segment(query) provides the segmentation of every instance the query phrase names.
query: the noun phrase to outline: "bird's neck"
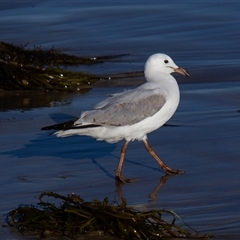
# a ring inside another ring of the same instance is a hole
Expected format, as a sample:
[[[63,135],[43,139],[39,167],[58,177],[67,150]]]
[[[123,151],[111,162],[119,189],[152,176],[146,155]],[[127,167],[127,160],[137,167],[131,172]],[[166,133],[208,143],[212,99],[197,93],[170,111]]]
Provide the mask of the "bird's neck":
[[[179,94],[179,89],[178,84],[176,80],[172,75],[160,72],[155,73],[151,75],[146,73],[145,72],[145,77],[147,81],[145,88],[154,89],[158,88],[162,89],[165,93],[169,93],[171,96],[173,92],[174,93],[177,95]]]

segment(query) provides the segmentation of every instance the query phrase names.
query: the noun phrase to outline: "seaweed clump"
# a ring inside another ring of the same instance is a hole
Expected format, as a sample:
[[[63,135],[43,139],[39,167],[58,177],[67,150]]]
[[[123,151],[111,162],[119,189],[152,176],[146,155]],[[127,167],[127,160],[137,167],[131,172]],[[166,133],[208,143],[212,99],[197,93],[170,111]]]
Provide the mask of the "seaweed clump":
[[[137,211],[132,208],[127,206],[125,200],[120,204],[115,203],[109,204],[107,197],[102,202],[97,200],[90,202],[86,202],[81,198],[74,194],[64,196],[51,192],[43,192],[38,198],[40,202],[36,206],[30,205],[21,206],[16,209],[9,212],[8,225],[15,227],[23,234],[39,234],[43,237],[56,236],[65,236],[71,238],[75,238],[83,234],[104,235],[127,239],[154,239],[177,238],[189,238],[194,239],[205,238],[209,238],[211,235],[201,235],[195,232],[191,232],[176,224],[175,222],[178,217],[173,211],[165,210]],[[43,200],[44,197],[51,197],[61,201],[59,205]],[[170,223],[162,219],[162,214],[170,215],[172,219]]]
[[[107,57],[82,58],[72,55],[65,54],[53,48],[44,51],[41,47],[35,47],[32,49],[26,49],[27,44],[23,46],[16,46],[4,42],[0,42],[0,89],[5,90],[49,90],[80,91],[85,89],[89,89],[91,84],[95,82],[100,77],[83,72],[72,72],[60,68],[60,66],[70,66],[82,64],[96,64],[104,61]]]

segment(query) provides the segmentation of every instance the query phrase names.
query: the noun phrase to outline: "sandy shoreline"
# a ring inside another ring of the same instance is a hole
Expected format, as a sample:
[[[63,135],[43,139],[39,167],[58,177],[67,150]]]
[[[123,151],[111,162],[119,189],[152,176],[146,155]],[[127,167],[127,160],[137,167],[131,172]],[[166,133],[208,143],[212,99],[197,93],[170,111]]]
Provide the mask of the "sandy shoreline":
[[[173,127],[164,127],[149,135],[149,142],[162,159],[173,168],[178,168],[186,171],[186,175],[170,177],[156,195],[156,200],[151,202],[148,196],[159,184],[160,178],[164,175],[155,162],[146,152],[141,142],[130,143],[123,171],[124,176],[138,178],[136,183],[122,186],[122,194],[127,200],[128,204],[144,209],[163,208],[171,209],[177,213],[191,226],[200,231],[212,232],[219,239],[239,238],[240,223],[239,190],[240,185],[238,174],[240,170],[239,153],[240,120],[239,106],[240,94],[240,82],[225,82],[223,83],[181,84],[181,102],[178,110],[169,123]],[[0,118],[1,144],[0,148],[1,196],[1,223],[4,223],[4,214],[21,204],[37,203],[35,197],[43,191],[53,191],[62,194],[76,193],[87,200],[108,198],[118,200],[114,178],[114,170],[117,165],[120,150],[122,143],[114,144],[109,144],[86,137],[75,137],[60,139],[40,131],[41,127],[56,122],[60,122],[78,114],[83,110],[87,109],[110,93],[121,91],[121,87],[110,88],[96,88],[84,95],[71,96],[71,104],[59,105],[55,107],[34,109],[27,111],[14,111],[0,112]],[[5,239],[9,238],[26,239],[6,228],[1,228],[0,235]]]

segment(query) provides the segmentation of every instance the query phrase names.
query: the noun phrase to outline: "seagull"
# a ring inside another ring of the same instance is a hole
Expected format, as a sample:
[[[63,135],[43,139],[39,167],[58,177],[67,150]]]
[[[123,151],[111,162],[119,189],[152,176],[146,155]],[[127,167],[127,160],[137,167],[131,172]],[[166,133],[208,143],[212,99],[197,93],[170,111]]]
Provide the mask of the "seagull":
[[[124,183],[131,182],[131,179],[125,179],[122,174],[122,169],[127,148],[130,141],[138,140],[143,141],[145,148],[156,161],[165,173],[169,175],[179,174],[183,174],[184,171],[172,169],[163,162],[152,149],[147,140],[147,134],[161,127],[172,117],[178,106],[180,99],[180,94],[178,85],[176,80],[171,74],[176,72],[185,76],[190,77],[190,75],[185,69],[178,67],[168,55],[159,53],[150,56],[146,62],[144,72],[146,82],[134,89],[126,90],[120,93],[112,94],[105,100],[95,105],[93,110],[83,112],[80,116],[69,121],[45,127],[41,130],[55,130],[54,134],[58,137],[66,137],[74,135],[84,135],[92,137],[98,140],[104,140],[109,143],[115,143],[122,140],[126,140],[122,147],[118,166],[115,172],[115,179]]]

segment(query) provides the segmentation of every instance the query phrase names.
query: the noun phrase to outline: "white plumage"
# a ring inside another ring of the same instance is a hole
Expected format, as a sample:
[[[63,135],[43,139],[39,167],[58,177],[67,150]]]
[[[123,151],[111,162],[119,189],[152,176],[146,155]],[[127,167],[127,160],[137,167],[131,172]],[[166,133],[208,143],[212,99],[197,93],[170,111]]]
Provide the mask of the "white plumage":
[[[122,149],[118,168],[116,171],[116,179],[124,182],[128,182],[123,177],[121,173],[122,167],[127,146],[129,142],[136,139],[144,142],[146,148],[152,156],[156,159],[160,166],[166,173],[171,174],[182,173],[182,171],[172,169],[165,165],[160,158],[156,155],[148,144],[147,139],[147,134],[159,128],[170,119],[178,107],[180,96],[178,85],[174,77],[170,73],[177,72],[186,76],[190,76],[188,72],[182,68],[178,67],[168,55],[159,53],[150,56],[145,65],[145,73],[146,83],[132,90],[125,91],[121,93],[113,94],[108,98],[102,102],[98,103],[93,110],[83,112],[80,117],[67,122],[54,125],[43,128],[43,130],[48,130],[52,129],[59,130],[54,133],[59,137],[65,137],[73,135],[85,135],[93,137],[99,140],[104,140],[110,143],[117,142],[124,139],[126,141]]]

